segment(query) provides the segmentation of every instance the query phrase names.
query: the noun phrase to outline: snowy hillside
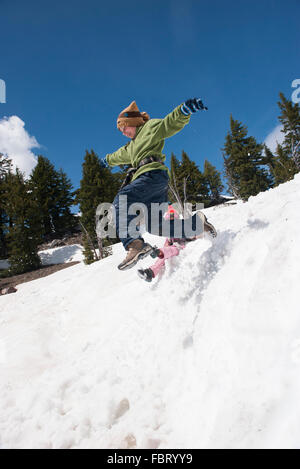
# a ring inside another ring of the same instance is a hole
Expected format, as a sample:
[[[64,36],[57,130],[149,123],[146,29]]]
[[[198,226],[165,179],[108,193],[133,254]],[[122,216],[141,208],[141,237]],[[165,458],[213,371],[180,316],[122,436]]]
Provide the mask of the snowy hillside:
[[[42,279],[19,285],[17,293],[0,297],[0,408],[0,447],[5,448],[129,448],[300,448],[300,315],[299,286],[300,262],[300,174],[295,180],[250,199],[248,203],[209,209],[205,212],[217,228],[219,235],[215,241],[199,240],[188,245],[178,258],[171,259],[162,278],[148,284],[137,277],[137,268],[122,273],[115,267],[125,255],[122,246],[116,245],[112,256],[90,266],[81,263]],[[161,245],[164,241],[148,235],[146,239]],[[148,258],[138,265],[150,266],[153,259]]]

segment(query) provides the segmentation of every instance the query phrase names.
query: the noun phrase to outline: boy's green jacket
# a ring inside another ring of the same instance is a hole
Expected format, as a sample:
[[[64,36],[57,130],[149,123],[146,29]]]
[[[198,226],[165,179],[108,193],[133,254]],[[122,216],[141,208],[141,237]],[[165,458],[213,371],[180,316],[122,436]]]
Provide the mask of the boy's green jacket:
[[[190,117],[183,114],[180,109],[180,105],[163,119],[151,119],[137,129],[135,138],[112,154],[107,154],[106,157],[107,162],[110,166],[129,165],[136,168],[140,161],[149,156],[158,156],[163,162],[167,158],[162,152],[166,138],[170,137],[179,132],[185,125],[189,123]],[[143,173],[152,170],[162,169],[168,171],[168,167],[159,162],[153,162],[148,164],[144,165],[135,172],[132,181],[138,177]]]

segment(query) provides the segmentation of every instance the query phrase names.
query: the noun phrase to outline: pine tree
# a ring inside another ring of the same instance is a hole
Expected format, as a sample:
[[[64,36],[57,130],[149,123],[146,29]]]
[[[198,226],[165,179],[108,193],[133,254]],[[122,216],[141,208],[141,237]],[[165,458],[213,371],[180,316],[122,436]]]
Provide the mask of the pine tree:
[[[182,151],[181,163],[180,163],[173,153],[171,159],[171,183],[172,185],[176,184],[179,195],[182,201],[186,200],[187,202],[195,204],[198,203],[208,203],[209,197],[209,192],[208,183],[203,174],[196,165],[196,163],[191,160],[185,151]]]
[[[38,246],[41,240],[40,235],[40,219],[38,215],[38,207],[36,203],[33,199],[29,184],[25,180],[21,172],[17,168],[16,174],[10,173],[6,176],[5,185],[5,210],[11,221],[11,225],[9,228],[8,238],[10,271],[13,274],[20,274],[40,267],[40,259],[37,252]]]
[[[8,253],[7,250],[7,238],[6,238],[8,227],[8,221],[9,223],[8,217],[4,209],[4,199],[5,193],[4,184],[6,175],[11,171],[12,165],[11,160],[7,157],[0,153],[0,258],[6,258]]]
[[[41,218],[41,230],[44,241],[55,238],[55,228],[53,220],[56,216],[56,203],[58,187],[58,181],[57,174],[53,165],[48,158],[43,157],[42,155],[38,155],[38,162],[31,174],[30,179],[30,186],[34,197],[38,204],[39,208],[38,210]]]
[[[247,127],[243,125],[238,121],[233,119],[231,115],[230,120],[230,130],[226,136],[225,145],[223,149],[224,153],[224,157],[225,175],[228,181],[229,190],[233,195],[246,200],[251,196],[257,195],[259,192],[267,190],[272,184],[272,180],[267,170],[261,167],[265,163],[262,153],[263,149],[263,145],[257,143],[254,137],[247,137]]]
[[[30,176],[30,187],[32,191],[32,197],[36,200],[40,217],[41,229],[43,239],[47,240],[62,236],[67,232],[72,232],[76,224],[75,218],[71,211],[71,207],[74,203],[72,191],[72,185],[66,174],[62,170],[56,171],[54,165],[46,158],[39,154],[37,164]]]
[[[185,178],[186,182],[186,197],[189,202],[195,204],[198,202],[206,202],[208,198],[208,188],[205,180],[203,175],[197,166],[195,162],[190,159],[186,153],[187,152],[182,151],[182,159],[180,168],[180,172],[181,178]]]
[[[178,204],[178,210],[180,206],[180,209],[181,214],[184,214],[184,203],[186,202],[184,198],[183,199],[179,192],[178,184],[180,169],[180,162],[176,157],[173,152],[171,155],[171,170],[170,172],[171,174],[169,182],[168,200],[172,202],[173,204],[176,203]]]
[[[293,168],[294,175],[295,173],[300,171],[300,109],[299,104],[286,99],[283,93],[279,93],[280,99],[278,103],[281,113],[279,116],[279,119],[283,126],[283,132],[285,136],[283,144],[283,149],[287,157],[291,159],[294,163]]]
[[[294,177],[295,171],[295,165],[292,159],[288,155],[283,146],[278,144],[275,155],[274,156],[269,148],[265,144],[265,159],[269,167],[271,175],[273,179],[273,185],[277,186],[282,183],[286,182],[290,180]]]
[[[77,224],[76,217],[71,213],[71,208],[74,204],[73,186],[70,180],[62,169],[57,172],[57,178],[58,180],[57,185],[58,189],[56,201],[56,209],[57,207],[56,216],[53,220],[54,225],[56,233],[61,236],[67,233],[71,234],[74,230]]]
[[[176,182],[179,177],[180,169],[180,162],[176,157],[174,153],[172,153],[171,156],[171,169],[170,171],[171,175],[170,182],[172,185],[176,185]]]
[[[203,174],[209,188],[209,196],[212,202],[213,201],[218,201],[220,197],[221,192],[223,191],[224,187],[222,183],[221,174],[219,171],[218,172],[215,166],[214,166],[206,160],[205,159],[204,168],[204,172]]]
[[[95,236],[95,215],[97,206],[101,203],[105,201],[105,173],[107,169],[101,167],[98,156],[92,151],[90,152],[86,151],[86,153],[82,167],[83,169],[83,176],[80,182],[80,188],[77,192],[77,197],[76,201],[80,204],[81,220],[82,223],[90,235],[94,238]]]
[[[96,210],[99,204],[105,202],[111,203],[118,189],[121,176],[120,175],[116,176],[111,173],[110,169],[101,167],[98,157],[92,149],[91,152],[86,151],[86,153],[82,167],[83,167],[83,176],[80,185],[80,189],[76,191],[76,202],[80,204],[81,217],[81,221],[83,228],[87,232],[90,239],[89,244],[101,244],[100,240],[98,241],[96,231]],[[86,261],[90,264],[92,251],[87,248],[86,251],[87,252]],[[108,244],[108,240],[104,240],[103,245]],[[94,260],[97,260],[94,255]]]

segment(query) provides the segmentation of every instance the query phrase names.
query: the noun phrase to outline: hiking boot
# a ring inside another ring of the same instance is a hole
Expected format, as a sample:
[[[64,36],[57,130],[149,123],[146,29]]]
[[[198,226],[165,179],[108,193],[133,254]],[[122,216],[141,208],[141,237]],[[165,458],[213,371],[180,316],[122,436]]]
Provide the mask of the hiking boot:
[[[154,277],[154,274],[151,268],[146,268],[148,269],[139,269],[138,272],[139,277],[143,279],[148,282],[151,282]]]
[[[121,270],[126,270],[132,268],[139,260],[144,258],[149,255],[152,251],[152,246],[146,243],[141,239],[135,239],[135,240],[131,242],[128,246],[128,253],[126,257],[122,263],[118,265],[118,269]]]
[[[217,232],[213,225],[209,222],[208,221],[206,216],[201,211],[197,211],[196,213],[200,218],[203,224],[204,232],[209,233],[212,237],[216,237],[217,236]],[[202,237],[202,235],[199,236]],[[198,239],[198,237],[195,238]]]

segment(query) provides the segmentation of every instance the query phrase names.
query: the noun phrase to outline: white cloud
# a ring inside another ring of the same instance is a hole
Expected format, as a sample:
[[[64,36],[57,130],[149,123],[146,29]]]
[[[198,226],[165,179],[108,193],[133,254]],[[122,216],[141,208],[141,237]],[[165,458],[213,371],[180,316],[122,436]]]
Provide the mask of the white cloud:
[[[32,170],[37,165],[37,157],[31,150],[40,146],[34,137],[29,135],[25,128],[25,124],[18,116],[13,116],[9,117],[5,117],[0,120],[0,153],[8,156],[12,161],[14,168],[17,166],[21,171],[25,173],[25,177],[29,176]]]
[[[276,152],[277,144],[281,144],[282,143],[284,139],[284,134],[280,131],[284,129],[282,125],[278,125],[268,134],[264,142],[272,152]]]

